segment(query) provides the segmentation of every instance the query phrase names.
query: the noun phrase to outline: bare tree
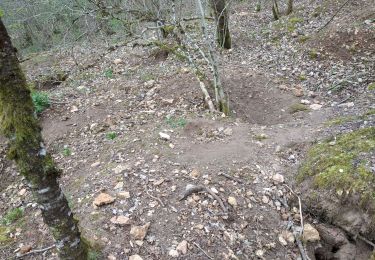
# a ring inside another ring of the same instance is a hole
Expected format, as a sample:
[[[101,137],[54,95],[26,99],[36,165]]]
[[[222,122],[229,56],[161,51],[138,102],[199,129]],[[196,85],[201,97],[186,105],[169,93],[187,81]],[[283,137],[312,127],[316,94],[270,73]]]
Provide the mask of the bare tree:
[[[81,241],[79,229],[57,180],[60,172],[56,167],[51,157],[47,152],[42,138],[40,126],[34,114],[34,108],[24,74],[21,70],[18,59],[16,55],[16,50],[12,45],[10,38],[4,25],[0,18],[0,113],[1,131],[9,140],[9,157],[15,161],[21,174],[25,177],[28,182],[34,196],[41,209],[44,221],[49,227],[53,236],[56,241],[56,247],[59,253],[60,259],[87,259],[87,250],[85,244]]]
[[[230,49],[232,45],[231,40],[231,36],[229,30],[229,16],[228,7],[229,3],[228,3],[224,0],[210,0],[211,6],[214,11],[217,29],[217,39],[219,46],[224,48],[226,49]]]
[[[288,0],[288,5],[287,9],[286,14],[287,15],[291,14],[293,11],[293,0]]]
[[[275,20],[279,20],[280,15],[279,11],[279,7],[278,6],[277,0],[273,0],[272,10],[273,16]]]

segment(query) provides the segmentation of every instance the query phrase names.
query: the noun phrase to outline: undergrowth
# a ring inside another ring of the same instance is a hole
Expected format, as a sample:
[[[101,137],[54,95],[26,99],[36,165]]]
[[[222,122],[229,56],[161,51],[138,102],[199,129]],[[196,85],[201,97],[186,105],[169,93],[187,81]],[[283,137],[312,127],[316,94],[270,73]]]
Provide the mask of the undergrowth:
[[[304,163],[301,167],[297,179],[300,182],[308,178],[312,178],[315,187],[319,189],[327,189],[333,191],[340,196],[359,195],[361,204],[364,208],[370,205],[375,206],[375,176],[371,170],[371,163],[368,158],[375,152],[375,127],[368,127],[348,133],[340,135],[334,140],[326,140],[313,146],[308,153]]]
[[[42,112],[50,106],[50,100],[48,94],[44,92],[37,91],[33,91],[31,94],[32,100],[34,105],[35,111],[38,114],[42,113]]]

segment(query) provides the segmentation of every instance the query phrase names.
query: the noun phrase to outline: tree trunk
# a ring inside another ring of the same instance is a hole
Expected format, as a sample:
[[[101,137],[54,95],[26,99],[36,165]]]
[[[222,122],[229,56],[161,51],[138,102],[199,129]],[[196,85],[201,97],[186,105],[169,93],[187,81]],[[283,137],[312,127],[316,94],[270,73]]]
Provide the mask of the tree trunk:
[[[34,109],[25,77],[21,70],[16,54],[16,50],[12,45],[10,38],[3,23],[0,18],[0,111],[1,133],[5,135],[9,140],[9,158],[15,160],[21,174],[25,177],[28,182],[34,196],[41,209],[44,222],[48,225],[55,240],[60,259],[87,259],[87,251],[84,242],[80,240],[80,233],[77,224],[69,207],[66,199],[59,186],[57,180],[60,171],[55,166],[51,157],[46,151],[41,134],[41,129],[34,115]]]
[[[286,15],[288,15],[292,13],[293,11],[293,0],[288,0],[288,5]]]
[[[217,29],[217,39],[219,46],[226,49],[230,49],[231,47],[231,38],[229,30],[229,18],[228,5],[225,0],[210,0],[211,6],[214,11]]]
[[[273,0],[272,10],[274,19],[277,20],[279,20],[279,10],[277,2],[277,0]]]

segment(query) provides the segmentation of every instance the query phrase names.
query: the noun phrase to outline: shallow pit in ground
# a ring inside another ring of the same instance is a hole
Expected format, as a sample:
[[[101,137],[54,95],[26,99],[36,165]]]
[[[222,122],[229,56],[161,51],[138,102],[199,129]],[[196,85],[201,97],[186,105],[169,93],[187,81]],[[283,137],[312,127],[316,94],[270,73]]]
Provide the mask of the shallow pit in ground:
[[[293,121],[294,117],[289,111],[290,106],[300,102],[300,100],[293,96],[291,92],[284,91],[276,87],[271,79],[259,73],[252,71],[245,67],[239,68],[231,68],[226,71],[223,83],[228,94],[231,108],[234,116],[242,119],[246,122],[254,124],[267,125],[271,125]]]

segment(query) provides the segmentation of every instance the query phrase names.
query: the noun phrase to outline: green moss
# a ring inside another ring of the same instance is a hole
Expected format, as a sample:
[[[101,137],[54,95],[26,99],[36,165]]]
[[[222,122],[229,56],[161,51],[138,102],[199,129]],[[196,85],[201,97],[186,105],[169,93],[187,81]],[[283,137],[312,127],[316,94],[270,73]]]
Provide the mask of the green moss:
[[[291,105],[289,109],[289,113],[292,114],[302,111],[307,111],[310,109],[307,106],[299,103],[298,103]]]
[[[21,208],[13,208],[15,209],[10,209],[5,215],[2,219],[1,223],[4,225],[8,225],[12,224],[18,220],[23,217],[24,210]]]
[[[184,128],[186,126],[187,122],[185,118],[181,117],[178,118],[178,117],[171,116],[166,118],[166,122],[170,127],[175,128]]]
[[[267,139],[269,137],[265,134],[257,134],[259,135],[255,135],[254,138],[255,140],[260,141]]]
[[[299,37],[298,40],[300,43],[304,43],[311,37],[304,35],[303,35]]]
[[[113,132],[110,132],[106,134],[106,138],[109,140],[113,140],[117,137],[117,133]]]
[[[373,82],[369,84],[367,88],[367,89],[371,91],[374,90],[375,90],[375,82]]]
[[[11,242],[12,241],[10,237],[9,236],[10,229],[7,227],[0,225],[0,245],[5,245]]]
[[[342,125],[346,123],[351,122],[358,120],[367,120],[371,115],[375,115],[375,109],[369,109],[369,110],[362,114],[363,115],[355,116],[346,116],[340,117],[330,120],[325,123],[326,126],[329,126]]]
[[[304,21],[303,18],[297,17],[292,17],[288,20],[287,25],[287,30],[290,32],[292,32],[296,30],[296,26],[298,23],[302,23]]]
[[[310,58],[311,59],[317,59],[318,57],[318,51],[317,53],[316,49],[311,49],[311,51],[310,49],[308,54]]]
[[[367,205],[370,203],[375,207],[375,176],[370,169],[370,163],[366,158],[366,154],[375,152],[375,127],[369,127],[338,136],[335,141],[327,140],[313,146],[308,153],[305,161],[301,167],[296,180],[301,181],[307,178],[313,178],[314,185],[318,188],[333,190],[339,194],[343,192],[347,195],[350,194],[357,194],[360,196],[362,205]]]

